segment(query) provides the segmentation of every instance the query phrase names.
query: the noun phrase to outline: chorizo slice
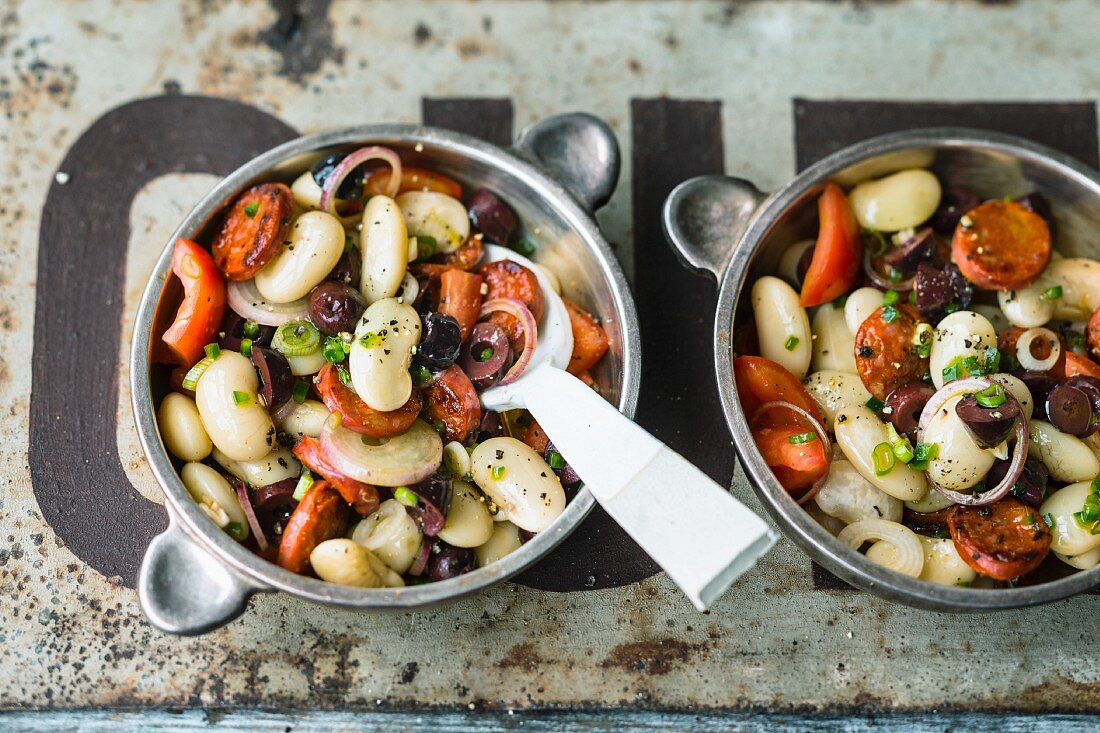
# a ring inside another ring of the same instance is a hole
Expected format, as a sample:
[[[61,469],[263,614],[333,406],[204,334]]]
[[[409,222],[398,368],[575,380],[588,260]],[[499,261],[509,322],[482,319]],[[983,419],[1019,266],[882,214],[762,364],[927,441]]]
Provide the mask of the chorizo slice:
[[[979,574],[998,580],[1007,581],[1024,575],[1038,567],[1048,554],[1052,540],[1052,535],[1046,523],[1035,508],[1013,497],[1006,497],[995,503],[984,506],[958,506],[948,517],[948,525],[953,542],[962,559]]]
[[[426,391],[426,412],[432,424],[441,423],[445,430],[444,442],[464,441],[469,434],[480,426],[482,416],[479,398],[474,387],[469,378],[458,365],[454,364],[439,374],[436,379]]]
[[[603,328],[590,313],[568,299],[562,298],[569,316],[574,345],[567,371],[572,374],[577,375],[588,371],[600,360],[609,347],[609,340]]]
[[[342,426],[354,432],[373,438],[389,438],[403,433],[411,427],[422,407],[422,398],[419,392],[414,389],[405,405],[393,411],[379,411],[372,408],[363,401],[354,390],[347,386],[340,380],[338,368],[327,362],[317,376],[317,390],[328,409],[341,415]]]
[[[236,281],[248,280],[273,259],[283,245],[294,208],[294,199],[289,187],[281,183],[264,183],[253,187],[241,194],[227,213],[220,229],[211,246],[211,251],[216,265],[228,279]]]
[[[856,365],[861,380],[870,393],[878,399],[883,400],[897,387],[911,381],[921,381],[929,368],[929,357],[920,355],[917,339],[917,330],[919,325],[926,322],[915,308],[907,304],[879,307],[863,322],[857,332],[854,343]]]
[[[310,570],[310,554],[321,542],[343,536],[347,530],[349,508],[339,492],[325,481],[317,481],[295,509],[288,520],[283,533],[276,564],[294,573],[303,574]]]
[[[1043,272],[1050,260],[1051,242],[1049,227],[1042,217],[1014,201],[993,200],[982,203],[963,216],[956,228],[952,241],[952,253],[955,263],[966,278],[979,287],[994,290],[1011,290],[1023,288],[1030,284]]]
[[[365,516],[376,510],[379,505],[379,495],[376,487],[348,477],[333,467],[325,457],[319,440],[308,436],[303,436],[294,447],[293,452],[300,462],[313,472],[322,477],[337,490],[346,502],[354,507],[359,514]]]
[[[463,245],[453,252],[435,257],[426,262],[414,262],[409,264],[409,270],[415,274],[425,277],[437,279],[444,272],[451,270],[471,271],[482,258],[483,246],[481,235],[477,234],[469,237]]]

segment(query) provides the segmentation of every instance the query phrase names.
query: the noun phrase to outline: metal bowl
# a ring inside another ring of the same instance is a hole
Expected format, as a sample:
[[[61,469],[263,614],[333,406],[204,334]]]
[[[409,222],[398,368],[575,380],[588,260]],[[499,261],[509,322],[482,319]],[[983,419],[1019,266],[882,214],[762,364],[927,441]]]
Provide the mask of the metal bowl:
[[[1039,191],[1049,198],[1055,211],[1056,247],[1066,255],[1100,256],[1100,175],[1057,151],[1015,137],[976,130],[943,128],[890,134],[854,145],[825,158],[770,195],[763,194],[747,181],[721,175],[689,180],[675,189],[664,204],[663,219],[666,235],[687,267],[714,275],[720,285],[714,331],[714,357],[721,402],[739,456],[753,488],[775,521],[811,558],[847,582],[890,600],[931,610],[976,612],[1036,605],[1072,596],[1100,585],[1100,567],[1077,573],[1051,556],[1040,569],[1035,583],[1020,587],[983,589],[939,586],[891,572],[842,544],[791,498],[775,478],[755,446],[735,389],[732,368],[735,330],[752,320],[749,292],[756,277],[776,272],[780,256],[788,244],[816,235],[816,199],[829,178],[847,185],[909,167],[927,167],[949,183],[968,187],[987,199]]]
[[[629,417],[635,411],[640,381],[640,342],[636,313],[623,272],[592,218],[592,212],[608,200],[619,177],[619,149],[607,124],[587,114],[570,114],[548,118],[524,130],[510,151],[447,130],[417,126],[362,126],[302,137],[262,154],[235,171],[205,196],[177,229],[156,264],[139,306],[131,354],[133,404],[140,441],[166,498],[170,527],[148,547],[139,578],[139,597],[148,618],[156,627],[177,634],[200,634],[225,624],[240,614],[253,593],[280,590],[317,603],[359,609],[419,607],[458,598],[508,578],[544,556],[581,523],[595,502],[587,489],[581,491],[552,526],[497,563],[447,581],[393,589],[362,589],[342,586],[290,573],[263,559],[232,540],[202,515],[187,493],[162,442],[156,424],[155,407],[167,390],[167,369],[150,361],[151,332],[159,311],[176,307],[161,296],[170,267],[171,244],[180,236],[208,243],[224,209],[242,190],[261,180],[291,181],[318,158],[335,150],[349,150],[372,143],[397,149],[406,163],[430,168],[459,180],[470,190],[485,185],[512,205],[527,231],[536,233],[541,243],[535,259],[559,275],[565,294],[592,309],[603,321],[612,345],[594,376],[606,397]]]

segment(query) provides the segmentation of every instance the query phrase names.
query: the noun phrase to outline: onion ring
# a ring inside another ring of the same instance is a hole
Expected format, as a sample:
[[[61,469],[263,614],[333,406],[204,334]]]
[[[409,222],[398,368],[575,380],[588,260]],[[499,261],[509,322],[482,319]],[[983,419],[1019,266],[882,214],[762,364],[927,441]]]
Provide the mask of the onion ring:
[[[1012,461],[1006,474],[999,484],[992,489],[979,494],[970,494],[958,492],[941,486],[931,479],[926,470],[925,475],[933,489],[958,504],[966,506],[980,506],[990,504],[1004,497],[1020,477],[1027,458],[1029,435],[1028,425],[1022,414],[1015,422],[1016,444],[1013,449]],[[983,377],[969,377],[948,383],[932,396],[922,412],[918,426],[918,441],[922,438],[925,430],[934,415],[948,400],[961,394],[972,394],[992,386],[995,382]],[[1010,394],[1006,391],[1006,397],[1016,399]]]
[[[406,271],[400,291],[397,297],[401,299],[406,303],[411,305],[416,299],[420,291],[419,281],[410,273]]]
[[[233,484],[248,522],[261,552],[266,552],[270,546],[255,514],[245,483],[239,480],[234,480]]]
[[[898,554],[899,566],[882,566],[911,577],[918,577],[923,569],[924,561],[924,551],[917,534],[903,524],[886,520],[873,518],[859,520],[847,526],[837,535],[837,539],[853,550],[858,550],[866,541],[886,542],[894,547]]]
[[[897,281],[893,281],[879,273],[873,264],[871,255],[869,250],[864,247],[863,260],[863,270],[870,280],[878,287],[884,290],[893,290],[899,292],[909,291],[913,288],[915,280],[915,275],[903,280]]]
[[[1062,350],[1061,343],[1057,335],[1049,329],[1041,327],[1028,328],[1019,335],[1016,346],[1016,356],[1020,366],[1029,371],[1045,372],[1054,367],[1061,355]],[[1045,359],[1039,360],[1031,353],[1031,346],[1034,341],[1040,338],[1048,340],[1050,347],[1050,353]]]
[[[502,312],[511,315],[519,320],[523,331],[524,339],[524,349],[516,361],[495,386],[504,386],[515,382],[523,373],[531,362],[537,343],[537,327],[535,319],[530,310],[518,299],[510,298],[496,298],[483,303],[478,318],[483,318],[494,312]]]
[[[277,426],[286,420],[294,411],[298,404],[294,399],[288,399],[270,412],[271,419]]]
[[[426,536],[424,537],[419,548],[412,564],[406,572],[412,576],[421,576],[425,570],[431,554],[431,543]]]
[[[832,461],[832,441],[824,424],[806,410],[790,402],[778,400],[764,403],[752,414],[748,420],[750,427],[766,412],[776,408],[783,408],[790,409],[804,418],[814,427],[822,446],[829,468],[824,475],[815,481],[813,485],[796,500],[796,504],[803,505],[815,496],[826,482],[830,474]]]
[[[412,485],[428,477],[442,464],[443,445],[438,433],[420,419],[414,421],[408,431],[375,445],[369,445],[363,441],[364,436],[340,426],[340,421],[329,418],[324,425],[320,438],[323,455],[336,471],[358,481],[378,486],[395,487]]]
[[[309,303],[306,297],[285,304],[270,303],[260,294],[252,279],[244,281],[232,281],[227,284],[227,301],[230,307],[243,318],[252,320],[261,325],[272,326],[279,326],[292,321],[306,319],[309,314]]]
[[[401,182],[402,166],[400,158],[396,152],[389,148],[378,146],[367,146],[350,153],[335,167],[325,181],[319,201],[319,209],[336,216],[336,193],[340,185],[355,168],[368,160],[380,159],[388,163],[392,170],[386,186],[385,194],[392,199],[397,193]]]

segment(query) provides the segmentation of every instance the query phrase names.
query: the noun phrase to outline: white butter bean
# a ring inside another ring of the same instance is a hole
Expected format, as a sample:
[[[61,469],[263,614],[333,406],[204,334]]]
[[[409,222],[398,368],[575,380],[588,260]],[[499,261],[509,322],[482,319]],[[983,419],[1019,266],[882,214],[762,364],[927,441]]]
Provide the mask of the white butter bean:
[[[811,363],[811,371],[832,370],[856,374],[857,370],[854,355],[854,333],[849,330],[844,310],[837,308],[832,302],[820,305],[812,320],[813,342],[813,353]]]
[[[406,572],[415,559],[422,541],[422,534],[418,524],[408,513],[403,505],[392,498],[381,504],[377,510],[356,525],[351,536],[353,540],[371,551],[390,568],[398,573]]]
[[[261,295],[271,303],[289,303],[305,296],[328,275],[343,253],[345,239],[343,226],[335,216],[322,211],[310,211],[299,216],[290,227],[288,243],[281,247],[275,257],[256,274],[254,282]]]
[[[1090,551],[1073,556],[1069,556],[1056,552],[1053,553],[1059,560],[1079,570],[1088,570],[1100,564],[1100,546]]]
[[[854,337],[864,321],[883,305],[884,299],[884,293],[872,287],[861,287],[849,295],[845,303],[844,310],[846,324],[853,337],[853,352],[854,350]]]
[[[1053,258],[1043,273],[1044,277],[1063,288],[1062,297],[1055,301],[1055,318],[1067,320],[1088,320],[1100,304],[1100,261],[1084,258]]]
[[[938,456],[930,461],[927,470],[930,479],[946,489],[961,491],[977,486],[989,471],[995,460],[992,452],[982,448],[976,443],[966,425],[956,413],[956,406],[964,395],[958,395],[947,400],[928,422],[921,440],[938,446]]]
[[[1006,329],[1011,325],[1001,309],[997,306],[978,303],[979,304],[972,304],[970,310],[978,313],[987,319],[993,327],[996,333],[1000,333]]]
[[[893,232],[911,227],[915,227],[924,222],[934,213],[939,205],[942,193],[940,184],[936,176],[925,170],[914,169],[902,171],[876,180],[862,182],[850,192],[849,199],[857,219],[863,228],[886,232]]]
[[[173,392],[164,397],[157,414],[157,420],[161,436],[168,451],[173,455],[185,461],[200,461],[211,453],[212,443],[203,424],[194,400],[182,394]]]
[[[456,547],[473,548],[482,545],[489,540],[492,534],[494,523],[484,500],[473,486],[460,479],[455,479],[444,528],[438,534],[439,538]]]
[[[386,196],[379,195],[371,198],[365,206],[362,219],[361,250],[362,261],[360,290],[368,305],[382,299],[393,297],[399,290],[404,280],[408,262],[409,237],[403,215],[397,203]]]
[[[1087,497],[1093,493],[1090,480],[1073,483],[1058,490],[1046,497],[1039,510],[1042,516],[1050,515],[1053,520],[1051,550],[1059,554],[1072,557],[1100,548],[1100,534],[1093,535],[1089,528],[1081,526],[1072,515],[1083,510]]]
[[[297,205],[306,210],[316,210],[320,209],[320,199],[322,192],[321,187],[318,186],[310,171],[308,169],[296,179],[291,186],[291,191]]]
[[[367,309],[356,330],[349,361],[349,370],[355,391],[371,408],[384,412],[398,409],[408,401],[412,391],[412,381],[408,370],[416,347],[419,341],[421,325],[419,315],[410,305],[392,297],[374,302]]]
[[[443,193],[431,191],[409,191],[399,195],[396,200],[403,214],[408,232],[410,236],[428,236],[435,239],[438,253],[448,253],[457,250],[466,240],[470,232],[470,223],[466,208],[460,201]]]
[[[815,245],[815,240],[811,239],[807,239],[791,245],[785,249],[778,266],[778,275],[795,287],[800,287],[800,282],[798,276],[798,266],[800,261],[806,250]]]
[[[204,426],[213,444],[233,461],[259,460],[268,454],[274,445],[275,430],[269,415],[257,397],[258,379],[252,362],[237,352],[223,351],[200,377],[196,389],[196,404]],[[234,392],[241,392],[246,398],[243,404],[237,404]]]
[[[496,437],[479,444],[471,455],[472,475],[476,484],[503,512],[507,520],[530,532],[539,532],[547,528],[562,512],[565,506],[565,494],[557,477],[539,454],[521,441],[508,437]]]
[[[966,564],[959,554],[952,540],[918,536],[924,551],[924,564],[919,579],[942,585],[949,586],[969,585],[977,576],[976,572]]]
[[[831,464],[828,477],[815,497],[816,503],[824,513],[848,524],[864,519],[884,519],[895,522],[901,522],[903,513],[903,505],[900,500],[882,491],[862,476],[850,462],[843,460],[834,460]]]
[[[958,311],[943,318],[937,326],[932,343],[929,368],[933,382],[938,390],[945,384],[943,370],[954,363],[959,363],[959,377],[968,376],[961,364],[963,359],[970,356],[976,357],[979,364],[984,367],[988,349],[997,347],[997,335],[991,323],[983,316],[973,311]]]
[[[519,528],[510,522],[505,521],[494,524],[492,534],[489,540],[475,549],[479,567],[484,567],[499,560],[518,549],[522,544],[519,533]]]
[[[322,349],[318,349],[305,355],[289,356],[286,357],[288,363],[294,376],[308,376],[316,373],[324,366],[325,362]]]
[[[234,461],[216,448],[212,451],[214,460],[233,476],[254,487],[267,486],[289,478],[297,478],[301,472],[301,465],[289,449],[276,449],[260,459],[249,461]]]
[[[330,415],[330,411],[321,401],[307,399],[296,405],[290,414],[285,417],[278,427],[282,431],[297,439],[306,436],[318,438],[325,422]]]
[[[457,441],[451,441],[444,446],[443,463],[447,470],[455,477],[465,477],[470,474],[471,464],[469,452],[463,444]]]
[[[1082,441],[1074,436],[1063,433],[1049,423],[1037,420],[1029,420],[1029,457],[1044,462],[1053,480],[1065,482],[1078,482],[1091,480],[1100,474],[1100,462],[1090,448]]]
[[[810,374],[805,381],[806,388],[821,408],[826,418],[826,427],[834,430],[836,414],[845,407],[863,405],[872,397],[857,374],[832,370],[822,370]]]
[[[310,562],[317,575],[324,581],[347,586],[368,588],[399,587],[404,585],[403,580],[368,550],[352,540],[340,538],[328,540],[318,544],[310,556]]]
[[[1025,419],[1030,420],[1033,413],[1034,405],[1030,391],[1022,380],[1010,374],[1004,373],[994,374],[989,376],[990,379],[999,383],[1004,387],[1006,391],[1013,395],[1021,405],[1021,409]]]
[[[249,531],[249,525],[241,503],[235,491],[221,474],[205,464],[190,462],[184,465],[180,473],[181,479],[187,491],[203,512],[207,516],[220,528],[225,529],[234,524],[236,538],[242,540],[247,538]]]
[[[1054,284],[1046,277],[1040,277],[1029,286],[1015,290],[1002,290],[997,293],[998,301],[1006,319],[1013,325],[1024,329],[1043,326],[1053,318],[1056,307],[1055,300],[1043,298],[1043,294]]]
[[[769,275],[760,278],[753,284],[751,298],[760,349],[760,355],[780,364],[800,378],[805,376],[809,368],[812,349],[812,334],[807,313],[800,303],[799,295],[783,280]]]
[[[888,433],[885,424],[865,406],[850,406],[842,409],[835,419],[835,430],[837,443],[843,453],[864,478],[886,493],[903,501],[916,500],[926,494],[927,486],[924,474],[898,462],[890,472],[882,476],[876,475],[872,455],[875,446],[888,440]]]

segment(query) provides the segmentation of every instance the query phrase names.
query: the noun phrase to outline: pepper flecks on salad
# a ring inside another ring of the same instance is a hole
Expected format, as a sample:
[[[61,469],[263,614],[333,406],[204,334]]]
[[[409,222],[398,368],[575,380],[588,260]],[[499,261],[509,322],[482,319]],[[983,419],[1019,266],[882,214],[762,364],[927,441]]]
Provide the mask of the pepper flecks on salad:
[[[486,188],[465,196],[461,183],[433,171],[404,166],[395,150],[371,146],[322,158],[289,185],[275,181],[256,184],[232,202],[208,248],[183,238],[175,244],[171,267],[184,292],[173,321],[156,336],[154,360],[176,366],[156,417],[164,444],[176,459],[184,485],[203,513],[234,539],[287,570],[346,585],[375,588],[449,579],[501,559],[554,522],[582,481],[525,410],[497,413],[481,409],[479,391],[518,379],[530,361],[543,308],[543,293],[533,270],[510,259],[481,264],[485,240],[530,254],[534,246],[511,207]],[[594,386],[590,373],[609,347],[608,337],[593,315],[566,299],[575,344],[568,370]]]
[[[930,170],[912,169],[857,184],[849,192],[829,181],[818,199],[818,237],[791,245],[781,258],[778,274],[759,277],[750,288],[754,322],[737,341],[746,345],[734,359],[734,378],[757,448],[781,485],[844,543],[894,571],[937,584],[992,587],[1023,582],[1051,555],[1076,569],[1089,569],[1100,562],[1100,261],[1058,255],[1051,209],[1040,193],[982,200],[974,191],[942,184]]]

